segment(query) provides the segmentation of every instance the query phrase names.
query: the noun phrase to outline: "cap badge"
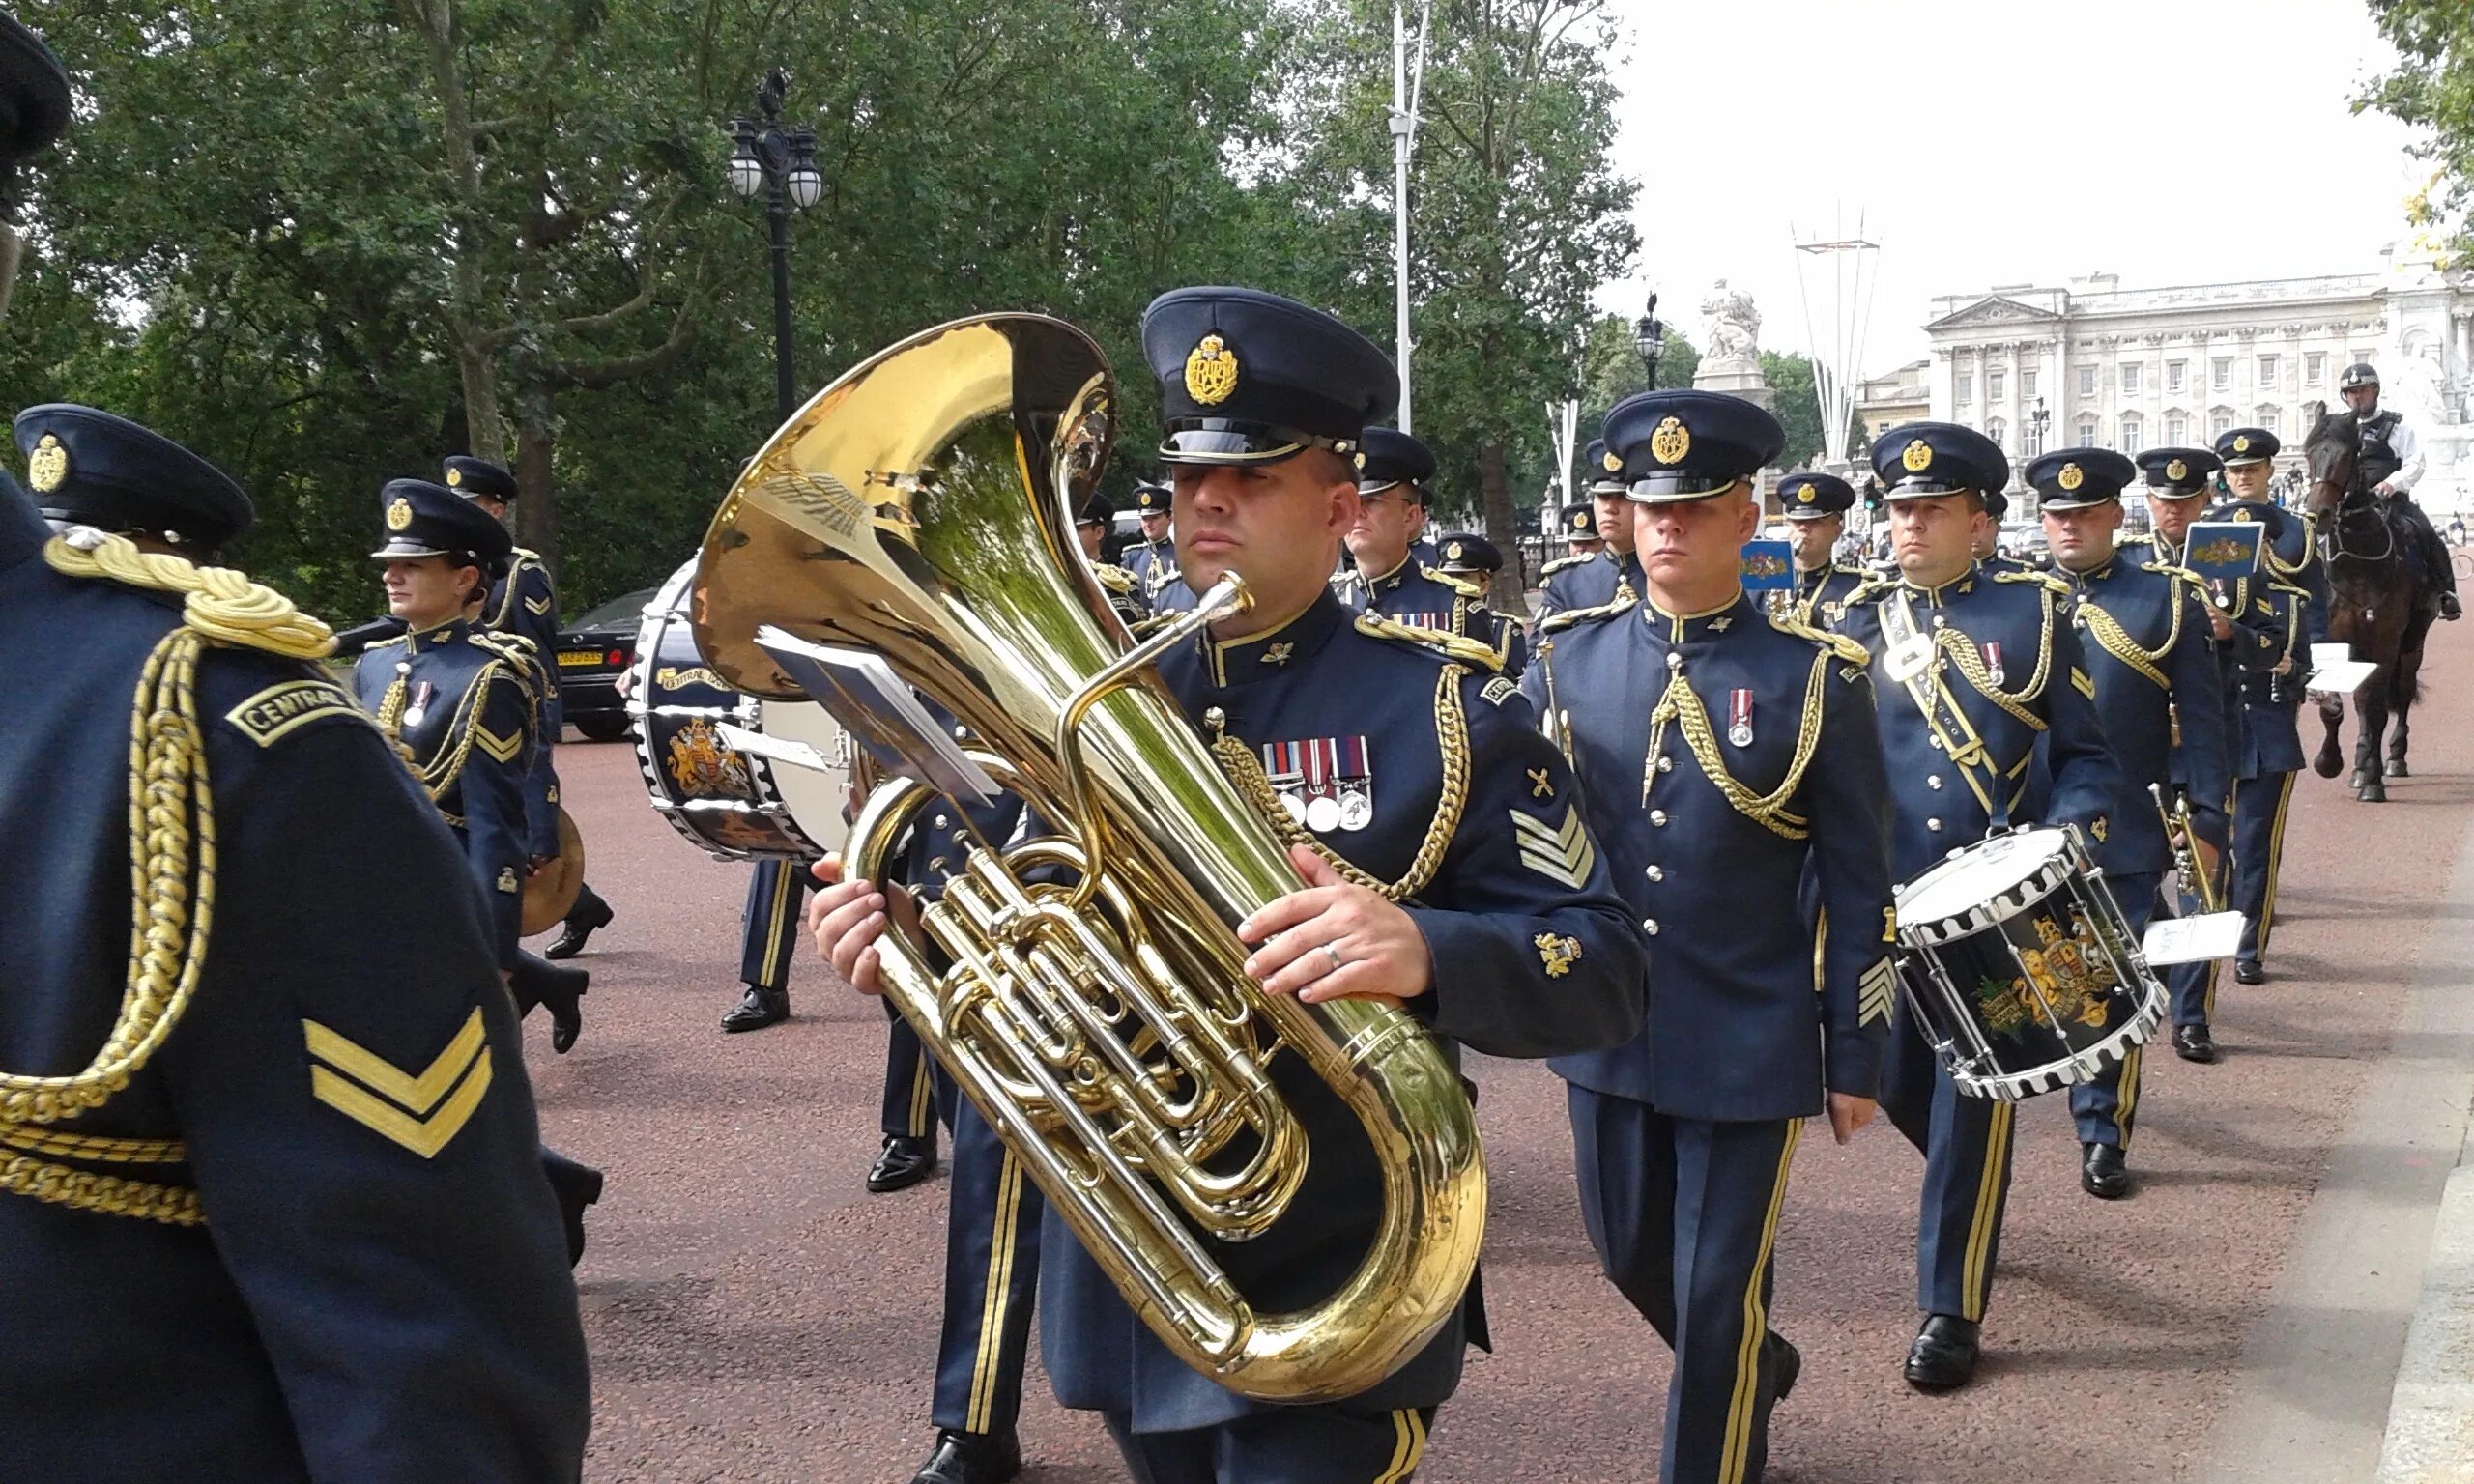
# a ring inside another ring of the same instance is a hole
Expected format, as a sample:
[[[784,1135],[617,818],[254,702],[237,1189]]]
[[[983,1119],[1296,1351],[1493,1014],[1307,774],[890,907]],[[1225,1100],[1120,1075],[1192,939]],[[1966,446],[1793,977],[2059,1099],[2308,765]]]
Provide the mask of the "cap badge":
[[[460,468],[450,468],[446,471],[445,482],[448,488],[457,488],[461,486],[462,480],[462,471]]]
[[[1590,526],[1589,513],[1585,511],[1575,511],[1571,519],[1571,525],[1576,529],[1586,529]]]
[[[1815,486],[1808,484],[1798,487],[1796,494],[1796,499],[1800,503],[1809,504],[1815,500]]]
[[[2057,478],[2057,484],[2063,492],[2075,492],[2085,483],[2085,477],[2082,469],[2074,462],[2066,462],[2061,466]]]
[[[1620,472],[1623,466],[1622,458],[1616,453],[1610,450],[1602,455],[1602,463],[1605,470],[1610,472]]]
[[[2232,519],[2237,523],[2250,523],[2254,518],[2250,509],[2238,508],[2232,512]]]
[[[1202,406],[1215,406],[1226,400],[1236,388],[1240,369],[1238,360],[1220,335],[1213,333],[1204,336],[1186,360],[1184,374],[1186,389],[1195,403]]]
[[[1459,560],[1463,555],[1463,544],[1455,541],[1449,545],[1445,553],[1447,559]]]
[[[2237,453],[2244,453],[2248,451],[2250,444],[2250,441],[2246,434],[2235,438],[2232,444],[2233,451]]]
[[[2188,468],[2183,460],[2177,458],[2169,462],[2164,471],[2169,481],[2182,481],[2188,477]]]
[[[1683,459],[1689,451],[1691,441],[1689,431],[1678,417],[1668,416],[1661,421],[1653,432],[1650,442],[1652,455],[1659,464],[1672,465]]]
[[[1902,467],[1910,472],[1921,472],[1929,468],[1933,459],[1933,449],[1924,440],[1912,440],[1903,452],[1901,459]]]
[[[386,514],[387,526],[390,531],[401,532],[410,527],[414,518],[414,510],[407,499],[398,498],[389,504]]]
[[[29,479],[34,491],[41,493],[56,489],[66,480],[70,465],[69,455],[55,434],[45,433],[39,441],[29,459]]]

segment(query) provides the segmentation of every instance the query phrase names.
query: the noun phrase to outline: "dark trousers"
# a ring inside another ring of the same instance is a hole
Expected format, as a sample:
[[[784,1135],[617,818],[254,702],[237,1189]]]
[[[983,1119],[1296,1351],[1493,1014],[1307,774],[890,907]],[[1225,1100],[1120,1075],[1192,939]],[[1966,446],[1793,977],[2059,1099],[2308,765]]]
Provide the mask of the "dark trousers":
[[[804,863],[767,857],[755,863],[743,913],[741,980],[746,985],[777,991],[787,991],[788,967],[794,954],[802,924],[801,905],[805,883],[809,878]]]
[[[2429,516],[2409,495],[2402,494],[2391,498],[2391,504],[2402,515],[2416,540],[2421,561],[2431,585],[2438,591],[2453,593],[2457,590],[2452,559],[2447,546],[2435,529]]]
[[[1980,1322],[1988,1304],[2010,1181],[2015,1104],[1960,1095],[1905,1004],[1897,1011],[1883,1068],[1881,1106],[1895,1126],[1927,1158],[1920,1203],[1918,1252],[1918,1303],[1921,1310]]]
[[[936,1099],[936,1078],[914,1027],[886,1002],[886,1010],[890,1021],[879,1127],[887,1137],[933,1138],[939,1114]]]
[[[2207,1026],[2212,1019],[2219,962],[2213,959],[2172,965],[2165,971],[2171,997],[2171,1020],[2173,1027]],[[2181,916],[2199,915],[2205,908],[2198,894],[2180,891],[2178,886],[2169,884],[2165,889],[2176,892]],[[2214,867],[2220,891],[2229,890],[2229,855],[2221,856]]]
[[[2143,1047],[2130,1047],[2120,1061],[2103,1068],[2093,1079],[2071,1087],[2069,1100],[2080,1140],[2127,1148],[2133,1131],[2139,1097]],[[2153,917],[2164,876],[2161,872],[2114,875],[2109,882],[2128,923],[2134,942],[2143,935]]]
[[[2228,907],[2242,912],[2245,922],[2238,957],[2247,962],[2262,961],[2271,936],[2284,832],[2296,773],[2288,770],[2236,782],[2232,849],[2232,889]]]
[[[1125,1459],[1134,1484],[1399,1484],[1411,1478],[1424,1449],[1435,1408],[1364,1412],[1343,1403],[1255,1413],[1214,1427],[1168,1433],[1135,1434],[1125,1413],[1103,1413],[1104,1424]]]
[[[1016,1424],[1035,1304],[1044,1199],[978,1109],[944,1076],[935,1078],[938,1102],[953,1134],[943,1308],[933,1413],[934,1425],[985,1434],[1008,1433]]]
[[[1775,1234],[1801,1121],[1716,1122],[1670,1117],[1632,1099],[1572,1086],[1568,1094],[1584,1226],[1609,1278],[1675,1353],[1666,1404],[1660,1471],[1661,1484],[1740,1484],[1762,1477],[1775,1377],[1767,1341]]]

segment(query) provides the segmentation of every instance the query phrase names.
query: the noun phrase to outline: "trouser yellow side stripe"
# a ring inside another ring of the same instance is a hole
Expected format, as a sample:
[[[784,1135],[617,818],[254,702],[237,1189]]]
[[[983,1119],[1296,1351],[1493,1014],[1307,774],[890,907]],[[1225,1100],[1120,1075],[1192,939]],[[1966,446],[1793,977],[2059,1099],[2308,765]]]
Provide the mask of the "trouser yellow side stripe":
[[[930,1134],[933,1100],[933,1080],[927,1054],[923,1049],[915,1053],[913,1084],[908,1116],[908,1131],[911,1138],[925,1138]]]
[[[2211,960],[2206,964],[2202,1004],[2202,1019],[2208,1022],[2213,1022],[2219,978],[2220,962]]]
[[[2132,1136],[2131,1130],[2140,1095],[2140,1079],[2143,1070],[2143,1046],[2132,1046],[2123,1055],[2123,1069],[2119,1086],[2119,1098],[2114,1122],[2125,1153]]]
[[[1963,1299],[1969,1312],[1960,1316],[1971,1322],[1980,1321],[1986,1302],[1990,1276],[1985,1270],[1985,1257],[1995,1223],[1994,1214],[2000,1198],[2002,1178],[2006,1171],[2016,1104],[2002,1102],[1995,1104],[1990,1119],[1978,1194],[1963,1268]]]
[[[981,1433],[990,1432],[994,1397],[995,1373],[1003,1347],[1003,1330],[1010,1299],[1010,1277],[1016,1250],[1016,1236],[1022,1181],[1021,1166],[1009,1150],[1002,1156],[992,1238],[992,1257],[983,1297],[983,1309],[971,1388],[966,1407],[966,1430]]]
[[[1749,1456],[1749,1441],[1760,1377],[1760,1357],[1768,1330],[1764,1291],[1793,1158],[1802,1128],[1802,1120],[1789,1121],[1757,1256],[1743,1297],[1744,1330],[1740,1344],[1736,1380],[1729,1407],[1727,1431],[1718,1478],[1722,1484],[1742,1484]]]
[[[775,872],[776,884],[768,916],[766,945],[762,967],[767,987],[778,987],[781,975],[780,956],[782,951],[784,916],[795,883],[792,875],[795,866],[786,863]]]
[[[1392,1413],[1396,1437],[1395,1452],[1385,1470],[1375,1477],[1371,1484],[1400,1484],[1410,1478],[1422,1457],[1427,1435],[1424,1418],[1417,1409],[1402,1409]]]
[[[2284,837],[2287,812],[2296,775],[2290,771],[2284,774],[2279,799],[2269,830],[2265,891],[2256,939],[2258,956],[2264,960],[2273,925]]]

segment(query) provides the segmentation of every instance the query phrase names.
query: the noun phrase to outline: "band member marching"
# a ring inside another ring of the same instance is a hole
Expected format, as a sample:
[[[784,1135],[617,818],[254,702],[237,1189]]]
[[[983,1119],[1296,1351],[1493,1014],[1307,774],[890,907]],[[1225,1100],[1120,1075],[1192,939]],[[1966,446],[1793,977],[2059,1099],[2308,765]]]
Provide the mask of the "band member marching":
[[[2146,560],[2150,548],[2114,545],[2122,518],[2121,492],[2139,472],[2129,458],[2108,449],[2077,448],[2037,458],[2024,474],[2041,496],[2042,523],[2057,575],[2071,585],[2072,613],[2107,741],[2128,791],[2117,803],[2107,838],[2092,852],[2134,935],[2145,932],[2175,852],[2157,798],[2172,799],[2178,781],[2193,829],[2210,847],[2223,848],[2229,825],[2223,806],[2229,792],[2222,693],[2208,601],[2198,580],[2173,563]],[[2125,1159],[2137,1114],[2143,1048],[2132,1046],[2090,1080],[2071,1087],[2070,1101],[2083,1148],[2082,1187],[2100,1199],[2118,1199],[2131,1189]]]
[[[1971,557],[1985,494],[2008,482],[2008,463],[1989,438],[1957,424],[1924,422],[1892,429],[1873,446],[1900,576],[1857,589],[1840,629],[1870,649],[1883,683],[1879,716],[1893,812],[1893,866],[1902,881],[2003,825],[2075,822],[2101,844],[2122,787],[2092,707],[2094,689],[2058,591],[2038,574],[1987,574]],[[1960,1096],[1909,1005],[1901,1003],[1883,1070],[1882,1108],[1926,1157],[1919,1237],[1919,1306],[1927,1316],[1907,1358],[1905,1376],[1918,1389],[1946,1390],[1971,1380],[1995,1270],[2009,1182],[2015,1103]]]
[[[1583,461],[1591,497],[1588,507],[1567,507],[1567,523],[1575,509],[1588,508],[1601,548],[1589,556],[1567,558],[1544,567],[1537,613],[1539,620],[1563,611],[1599,606],[1619,599],[1627,602],[1637,598],[1641,585],[1633,553],[1632,516],[1619,467],[1608,469],[1609,456],[1602,441],[1592,441]]]
[[[1392,428],[1367,428],[1358,467],[1361,512],[1345,542],[1357,564],[1332,582],[1344,606],[1354,612],[1371,612],[1412,626],[1465,638],[1493,648],[1503,671],[1516,677],[1526,660],[1526,639],[1517,623],[1486,607],[1484,585],[1447,574],[1418,556],[1411,537],[1420,528],[1436,464],[1432,454],[1419,440]]]
[[[1785,442],[1775,418],[1751,403],[1714,393],[1676,390],[1631,396],[1607,414],[1607,440],[1630,475],[1646,597],[1548,618],[1523,689],[1570,757],[1617,885],[1654,939],[1646,1028],[1625,1046],[1554,1060],[1568,1092],[1584,1222],[1610,1279],[1674,1350],[1659,1477],[1736,1484],[1762,1476],[1770,1409],[1801,1368],[1797,1349],[1768,1327],[1773,1245],[1801,1120],[1826,1114],[1840,1144],[1871,1119],[1894,997],[1886,785],[1865,653],[1854,642],[1766,615],[1740,585],[1740,551],[1761,521],[1753,479]],[[1827,927],[1818,930],[1798,893],[1810,873]]]
[[[1177,557],[1170,528],[1170,491],[1166,485],[1149,479],[1136,482],[1134,499],[1141,538],[1126,546],[1120,554],[1119,564],[1135,577],[1136,593],[1146,614],[1156,607],[1159,594],[1178,580]]]
[[[1161,679],[1225,765],[1261,787],[1266,823],[1289,840],[1302,885],[1238,926],[1265,994],[1396,1001],[1439,1037],[1498,1054],[1536,1057],[1616,1045],[1638,1031],[1647,948],[1582,822],[1574,781],[1486,647],[1345,611],[1328,585],[1341,537],[1357,523],[1357,441],[1396,399],[1397,378],[1380,349],[1334,319],[1288,300],[1244,289],[1194,289],[1165,295],[1144,316],[1142,342],[1162,387],[1181,570],[1207,591],[1224,572],[1242,572],[1254,605],[1163,657]],[[1370,1389],[1337,1402],[1282,1406],[1248,1400],[1175,1359],[1052,1213],[1042,1239],[1042,1351],[1060,1403],[1099,1413],[1136,1477],[1159,1483],[1405,1479],[1415,1470],[1435,1409],[1451,1395],[1480,1317],[1463,1306],[1421,1352]],[[1375,1156],[1323,1082],[1284,1055],[1269,1067],[1314,1153],[1289,1210],[1309,1219],[1236,1244],[1196,1238],[1243,1292],[1277,1308],[1329,1293],[1357,1264],[1385,1199]],[[858,988],[873,987],[889,898],[869,881],[824,887],[810,911],[819,947]]]
[[[1834,553],[1846,528],[1846,514],[1854,505],[1856,492],[1847,481],[1827,473],[1797,473],[1780,480],[1776,493],[1788,529],[1795,567],[1791,615],[1805,626],[1829,629],[1843,614],[1847,598],[1869,578],[1864,569],[1835,560]]]

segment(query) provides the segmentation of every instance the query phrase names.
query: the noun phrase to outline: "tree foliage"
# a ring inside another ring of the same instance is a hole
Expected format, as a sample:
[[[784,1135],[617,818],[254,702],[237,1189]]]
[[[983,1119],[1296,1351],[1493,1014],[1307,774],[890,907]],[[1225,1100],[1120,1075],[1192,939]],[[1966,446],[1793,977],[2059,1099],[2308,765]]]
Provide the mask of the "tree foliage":
[[[2426,132],[2415,153],[2434,163],[2433,179],[2407,205],[2411,224],[2448,242],[2451,256],[2462,261],[2474,244],[2474,11],[2460,0],[2370,0],[2369,10],[2381,34],[2400,53],[2397,69],[2373,79],[2353,100],[2356,112],[2373,108]]]

